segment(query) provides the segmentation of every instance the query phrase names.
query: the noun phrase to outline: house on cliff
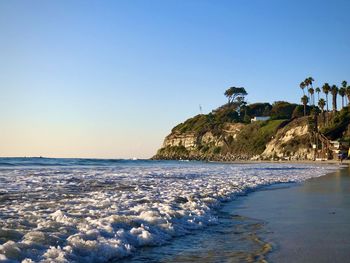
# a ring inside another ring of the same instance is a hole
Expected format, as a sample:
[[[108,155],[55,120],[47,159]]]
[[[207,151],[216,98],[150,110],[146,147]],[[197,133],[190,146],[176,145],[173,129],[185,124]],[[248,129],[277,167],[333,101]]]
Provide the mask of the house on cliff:
[[[266,121],[270,119],[270,116],[255,116],[255,117],[251,119],[251,123],[258,121]]]

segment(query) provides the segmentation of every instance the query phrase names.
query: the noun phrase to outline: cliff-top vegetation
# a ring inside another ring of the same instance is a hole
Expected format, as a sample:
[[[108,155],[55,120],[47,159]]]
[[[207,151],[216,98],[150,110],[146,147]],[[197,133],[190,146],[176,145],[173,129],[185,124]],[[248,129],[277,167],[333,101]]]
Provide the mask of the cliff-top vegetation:
[[[177,159],[216,159],[229,156],[228,159],[242,158],[247,159],[263,153],[267,145],[279,130],[291,122],[290,129],[298,125],[308,125],[310,132],[318,131],[330,139],[350,140],[349,130],[350,116],[349,104],[350,100],[350,88],[344,80],[340,87],[326,83],[320,87],[314,88],[314,81],[313,77],[307,77],[299,86],[302,90],[301,104],[292,103],[285,101],[277,101],[271,104],[267,102],[262,102],[249,104],[246,100],[248,93],[244,87],[231,87],[224,92],[228,102],[207,114],[199,114],[174,127],[165,141],[163,146],[157,153],[156,158]],[[298,144],[307,144],[306,147],[311,147],[311,142],[307,134],[300,138],[293,138],[290,143],[284,142],[283,148],[297,151]],[[252,122],[251,118],[258,117],[270,117],[267,121]],[[341,95],[341,111],[337,110],[337,95]],[[228,130],[239,123],[239,131],[233,132]],[[329,110],[329,95],[332,99],[332,110]],[[187,140],[191,142],[186,145],[183,140]]]

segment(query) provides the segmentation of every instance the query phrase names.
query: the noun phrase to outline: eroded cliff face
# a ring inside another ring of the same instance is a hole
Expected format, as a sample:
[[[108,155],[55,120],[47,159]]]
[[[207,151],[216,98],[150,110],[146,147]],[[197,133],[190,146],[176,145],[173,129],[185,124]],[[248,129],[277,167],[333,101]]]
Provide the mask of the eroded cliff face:
[[[311,149],[308,124],[306,118],[300,118],[283,125],[277,126],[275,131],[273,131],[272,135],[266,139],[266,144],[260,152],[255,153],[245,148],[245,144],[251,140],[258,140],[260,125],[264,130],[264,123],[259,124],[225,123],[219,131],[208,131],[203,134],[197,134],[193,132],[182,132],[174,131],[166,137],[161,148],[153,158],[156,159],[181,159],[204,160],[229,161],[238,160],[260,160],[283,159],[312,159],[313,155]]]
[[[282,129],[278,130],[276,134],[266,146],[266,148],[259,158],[264,159],[271,159],[278,158],[294,160],[311,160],[313,157],[313,153],[311,149],[309,127],[304,119],[292,122]]]
[[[198,139],[194,133],[186,133],[182,134],[178,133],[173,133],[175,134],[171,134],[166,137],[163,143],[163,147],[165,148],[168,147],[179,146],[183,146],[188,149],[188,148],[192,148],[196,146],[197,144]]]
[[[208,131],[201,135],[196,135],[195,133],[191,132],[180,133],[175,131],[168,135],[165,139],[163,143],[162,147],[158,152],[153,158],[156,159],[185,159],[208,160],[206,159],[215,160],[220,160],[223,158],[218,150],[225,146],[229,140],[234,140],[237,136],[240,131],[245,125],[240,123],[225,123],[220,131],[215,134],[211,131]]]
[[[230,136],[232,136],[233,139],[237,137],[237,135],[245,125],[240,123],[225,123],[221,131],[220,135],[214,135],[210,130],[202,135],[197,135],[193,132],[181,133],[176,132],[171,134],[166,137],[163,143],[163,147],[182,146],[186,148],[194,148],[200,145],[211,144],[215,146],[220,146],[224,145],[224,140]]]

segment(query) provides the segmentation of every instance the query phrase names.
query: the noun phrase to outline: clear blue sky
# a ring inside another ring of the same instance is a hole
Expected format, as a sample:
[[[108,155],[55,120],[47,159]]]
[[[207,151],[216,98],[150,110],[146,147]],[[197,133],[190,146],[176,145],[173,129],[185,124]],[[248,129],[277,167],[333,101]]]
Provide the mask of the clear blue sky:
[[[308,76],[313,76],[318,86],[325,82],[338,84],[345,79],[350,81],[350,1],[252,0],[215,1],[193,0],[154,1],[150,0],[100,1],[32,1],[0,0],[0,90],[1,94],[0,113],[0,156],[29,156],[38,155],[64,157],[108,157],[112,158],[151,157],[174,125],[198,113],[200,103],[205,113],[227,101],[222,93],[230,86],[244,86],[248,90],[248,102],[286,100],[299,103],[301,94],[298,83]]]

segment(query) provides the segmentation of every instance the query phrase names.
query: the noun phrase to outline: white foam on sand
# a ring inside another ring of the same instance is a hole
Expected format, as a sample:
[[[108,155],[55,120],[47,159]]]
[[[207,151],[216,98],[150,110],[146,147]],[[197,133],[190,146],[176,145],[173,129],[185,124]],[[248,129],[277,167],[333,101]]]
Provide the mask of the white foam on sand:
[[[285,182],[298,182],[314,177],[318,177],[335,170],[335,166],[322,165],[266,164],[190,164],[155,165],[131,165],[108,167],[93,167],[83,168],[73,167],[0,169],[0,262],[102,262],[127,256],[142,246],[157,246],[171,241],[174,237],[190,233],[194,229],[199,229],[211,224],[217,224],[215,210],[222,201],[234,198],[238,194],[269,184]]]

